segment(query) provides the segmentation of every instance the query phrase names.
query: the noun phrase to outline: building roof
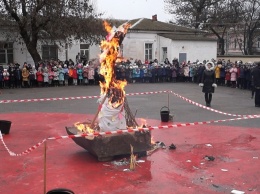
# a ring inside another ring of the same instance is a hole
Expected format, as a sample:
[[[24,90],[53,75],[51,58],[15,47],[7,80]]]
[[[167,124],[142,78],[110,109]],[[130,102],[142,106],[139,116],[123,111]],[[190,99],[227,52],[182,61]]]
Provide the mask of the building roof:
[[[186,40],[201,41],[217,41],[217,39],[216,38],[212,38],[206,37],[202,35],[187,35],[185,34],[183,35],[171,33],[166,33],[162,34],[157,34],[160,36],[173,40]]]
[[[143,18],[138,18],[140,19],[136,19],[128,21],[131,25],[130,29],[129,30],[150,31],[172,32],[177,32],[196,33],[205,33],[205,31],[199,30],[194,29],[177,25],[175,24],[167,23],[159,21],[155,21],[151,19]]]

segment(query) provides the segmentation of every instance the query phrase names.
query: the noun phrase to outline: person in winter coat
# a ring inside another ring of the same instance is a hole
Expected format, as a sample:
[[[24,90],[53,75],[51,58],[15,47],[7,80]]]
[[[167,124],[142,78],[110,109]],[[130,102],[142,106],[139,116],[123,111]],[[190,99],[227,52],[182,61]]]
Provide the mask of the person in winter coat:
[[[75,66],[73,70],[72,79],[73,77],[73,85],[77,85],[77,80],[78,82],[77,78],[78,79],[77,71],[77,67]]]
[[[38,87],[42,87],[43,85],[43,72],[41,67],[39,67],[37,73],[36,74],[36,78],[38,85]]]
[[[91,66],[89,66],[88,71],[88,77],[89,85],[94,85],[95,82],[94,77],[95,73],[94,68],[91,64]]]
[[[257,65],[252,71],[253,81],[255,89],[255,107],[260,107],[260,62],[257,62],[256,65]]]
[[[215,71],[216,81],[218,85],[221,85],[220,77],[221,69],[222,65],[221,64],[217,64],[216,69],[215,67]]]
[[[225,84],[225,79],[226,71],[224,66],[222,65],[220,69],[220,83],[223,87]]]
[[[6,70],[8,69],[4,69],[3,74],[4,88],[8,88],[9,86],[9,76],[10,76],[8,71]]]
[[[36,75],[37,71],[35,68],[35,66],[32,66],[32,67],[29,72],[30,87],[35,87],[37,83],[36,79]]]
[[[22,79],[23,87],[25,87],[29,88],[30,87],[28,82],[29,80],[29,70],[27,68],[27,64],[24,64],[24,66],[22,70]]]
[[[69,73],[69,69],[68,69],[66,64],[65,64],[63,69],[64,73],[64,85],[67,86],[68,86]]]
[[[48,87],[49,85],[49,78],[48,69],[46,66],[44,69],[43,75],[43,79],[44,87]]]
[[[83,65],[82,64],[78,64],[77,73],[78,77],[78,81],[79,85],[82,85],[83,79],[83,70],[82,69]]]
[[[53,80],[54,78],[54,73],[52,68],[50,66],[48,69],[49,82],[48,80],[49,84],[47,85],[51,86],[54,86]]]
[[[203,87],[202,91],[205,95],[206,106],[209,107],[211,106],[212,97],[212,93],[213,95],[215,89],[217,86],[216,82],[216,78],[214,68],[214,63],[212,62],[207,62],[205,66],[206,69],[204,71],[202,75],[201,84],[200,82],[199,86]]]
[[[10,66],[9,73],[9,88],[14,88],[15,86],[15,70],[13,66]]]
[[[231,80],[231,86],[232,88],[236,88],[237,75],[238,71],[238,70],[235,64],[232,65],[234,66],[230,69],[231,77],[230,82]]]
[[[183,67],[184,72],[183,70],[184,76],[184,80],[185,82],[189,82],[189,69],[190,71],[188,64],[185,64]]]
[[[64,77],[65,73],[63,68],[60,64],[58,67],[59,81],[59,86],[63,86],[64,84]]]
[[[15,79],[16,83],[15,84],[16,88],[21,88],[22,84],[22,72],[20,68],[18,67],[21,65],[17,64],[16,63],[15,72]]]
[[[3,89],[4,85],[3,76],[3,72],[1,68],[0,69],[0,89]]]
[[[56,88],[57,87],[59,86],[59,74],[58,69],[55,65],[53,68],[53,76],[54,74],[53,79],[53,84]]]

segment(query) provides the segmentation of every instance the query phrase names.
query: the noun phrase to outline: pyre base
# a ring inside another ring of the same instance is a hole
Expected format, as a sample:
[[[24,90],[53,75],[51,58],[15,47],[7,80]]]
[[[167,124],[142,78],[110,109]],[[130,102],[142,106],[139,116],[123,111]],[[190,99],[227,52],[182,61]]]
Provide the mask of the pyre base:
[[[132,154],[131,153],[130,143],[132,145],[134,149],[134,153],[138,154],[139,153],[145,152],[151,149],[151,135],[150,131],[146,131],[144,132],[136,132],[130,133],[116,134],[101,136],[97,136],[92,140],[90,140],[84,137],[73,138],[73,141],[78,145],[85,149],[90,153],[96,157],[97,157],[98,161],[106,161],[113,160],[115,156],[128,155]],[[74,127],[66,127],[66,130],[69,135],[74,135],[78,134],[78,130]]]

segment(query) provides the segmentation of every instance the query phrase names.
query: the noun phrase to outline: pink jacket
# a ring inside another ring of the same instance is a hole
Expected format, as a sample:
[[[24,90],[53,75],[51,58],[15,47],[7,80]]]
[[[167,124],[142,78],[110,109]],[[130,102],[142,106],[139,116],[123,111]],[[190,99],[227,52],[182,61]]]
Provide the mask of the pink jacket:
[[[236,68],[232,68],[230,69],[231,77],[231,81],[236,81],[237,79],[237,68],[235,67]]]

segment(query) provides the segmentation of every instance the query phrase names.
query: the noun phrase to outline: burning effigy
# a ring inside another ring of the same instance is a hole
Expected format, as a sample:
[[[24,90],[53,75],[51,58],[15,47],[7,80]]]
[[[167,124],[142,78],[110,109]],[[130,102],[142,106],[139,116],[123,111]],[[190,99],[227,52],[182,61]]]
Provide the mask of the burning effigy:
[[[98,110],[91,122],[75,123],[73,127],[66,127],[67,133],[70,135],[74,135],[80,133],[95,134],[95,135],[83,137],[73,138],[74,142],[84,148],[93,155],[97,156],[99,161],[104,161],[111,160],[114,156],[130,154],[131,152],[130,146],[133,147],[135,153],[144,152],[151,149],[151,136],[150,131],[139,131],[128,133],[102,135],[96,135],[99,132],[104,132],[120,130],[124,130],[130,128],[137,128],[138,125],[129,107],[124,89],[127,84],[127,80],[117,80],[115,74],[115,67],[117,62],[123,58],[120,55],[120,46],[130,25],[126,23],[117,28],[116,27],[112,27],[106,22],[104,22],[104,26],[108,34],[107,34],[106,39],[102,41],[100,46],[102,51],[100,58],[100,74],[102,78],[99,84],[101,92],[100,98],[98,100]]]

